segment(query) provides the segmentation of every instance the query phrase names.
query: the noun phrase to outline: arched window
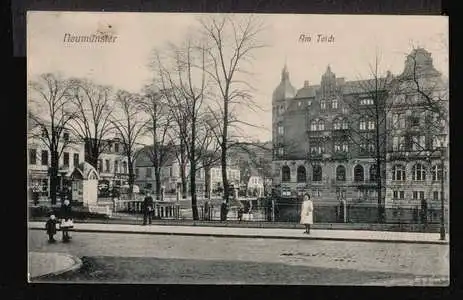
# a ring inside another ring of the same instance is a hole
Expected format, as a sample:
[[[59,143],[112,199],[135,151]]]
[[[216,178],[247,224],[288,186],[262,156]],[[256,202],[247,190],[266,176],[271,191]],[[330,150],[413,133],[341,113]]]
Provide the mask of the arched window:
[[[317,131],[317,121],[315,120],[311,122],[311,131]]]
[[[290,168],[287,166],[283,166],[282,169],[282,181],[285,182],[289,182],[290,180],[291,175],[290,174]]]
[[[402,165],[394,165],[392,169],[392,180],[397,181],[404,181],[406,180],[405,171],[405,167]]]
[[[315,181],[321,181],[322,179],[322,167],[319,165],[314,165],[313,168],[313,176],[312,180]]]
[[[415,164],[412,169],[412,180],[417,181],[424,181],[426,178],[426,173],[425,169],[423,165],[418,163],[419,164]]]
[[[435,181],[440,181],[442,178],[443,173],[442,170],[442,166],[440,165],[436,165],[432,166],[431,175],[432,173],[432,180]]]
[[[362,166],[360,165],[356,165],[354,169],[354,181],[357,182],[364,181],[364,170]]]
[[[306,182],[306,168],[303,166],[299,166],[297,169],[297,182]]]
[[[339,181],[345,181],[346,179],[346,170],[344,166],[340,165],[336,168],[336,180]]]
[[[369,171],[369,175],[370,181],[376,181],[377,179],[377,174],[378,174],[377,170],[377,166],[375,165],[371,165]]]
[[[324,120],[320,119],[318,122],[318,130],[325,130],[325,124]]]

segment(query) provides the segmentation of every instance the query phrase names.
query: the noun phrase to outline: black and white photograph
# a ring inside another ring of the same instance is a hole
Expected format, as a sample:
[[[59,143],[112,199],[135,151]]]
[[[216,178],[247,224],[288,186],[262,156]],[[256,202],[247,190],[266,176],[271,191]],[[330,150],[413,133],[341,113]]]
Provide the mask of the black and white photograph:
[[[32,283],[250,285],[434,286],[450,286],[449,213],[449,26],[447,16],[226,13],[175,13],[27,11],[27,141],[28,281]]]

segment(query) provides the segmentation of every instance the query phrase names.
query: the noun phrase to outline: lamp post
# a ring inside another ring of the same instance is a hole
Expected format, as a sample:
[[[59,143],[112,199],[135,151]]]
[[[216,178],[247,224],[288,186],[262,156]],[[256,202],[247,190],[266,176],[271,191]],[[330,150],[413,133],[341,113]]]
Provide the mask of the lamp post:
[[[441,210],[440,231],[440,240],[445,240],[446,238],[445,219],[444,215],[445,215],[444,194],[444,176],[445,172],[444,159],[444,152],[445,148],[441,146],[440,150],[441,154],[441,168],[442,172],[441,177]]]

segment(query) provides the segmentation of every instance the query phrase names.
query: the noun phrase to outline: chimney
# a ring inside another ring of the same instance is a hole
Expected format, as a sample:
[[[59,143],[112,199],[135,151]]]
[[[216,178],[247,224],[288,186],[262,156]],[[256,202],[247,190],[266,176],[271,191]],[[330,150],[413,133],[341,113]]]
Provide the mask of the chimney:
[[[309,82],[310,81],[306,80],[304,82],[304,87],[308,87],[309,86]]]

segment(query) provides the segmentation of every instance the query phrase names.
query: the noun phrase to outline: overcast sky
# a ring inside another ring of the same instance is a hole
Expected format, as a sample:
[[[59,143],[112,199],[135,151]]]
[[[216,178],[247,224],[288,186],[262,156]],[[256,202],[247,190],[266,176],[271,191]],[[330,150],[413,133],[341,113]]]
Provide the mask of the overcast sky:
[[[362,16],[330,15],[295,15],[273,14],[261,16],[266,26],[266,31],[262,34],[260,39],[270,46],[256,53],[257,58],[253,63],[252,71],[256,74],[252,82],[256,89],[255,100],[265,111],[257,115],[246,111],[242,112],[242,119],[267,129],[247,129],[249,135],[263,141],[271,140],[271,102],[272,92],[279,83],[282,69],[286,60],[292,84],[299,89],[307,79],[311,84],[319,84],[321,76],[329,63],[336,76],[352,80],[368,77],[368,65],[374,60],[376,48],[381,52],[381,68],[396,74],[402,71],[406,53],[410,52],[413,46],[421,46],[431,52],[435,67],[448,77],[448,18],[439,16]],[[59,72],[65,76],[86,77],[100,83],[135,92],[139,92],[142,86],[149,82],[151,75],[147,65],[153,48],[162,48],[169,42],[180,42],[197,22],[198,14],[160,13],[33,12],[29,12],[27,20],[27,44],[28,76],[30,80],[36,75],[47,72]],[[113,44],[68,44],[63,42],[64,34],[69,33],[75,35],[90,35],[99,30],[106,30],[111,24],[111,31],[117,38]],[[316,43],[317,34],[334,35],[334,43]],[[312,37],[312,41],[303,43],[299,41],[301,34]]]

